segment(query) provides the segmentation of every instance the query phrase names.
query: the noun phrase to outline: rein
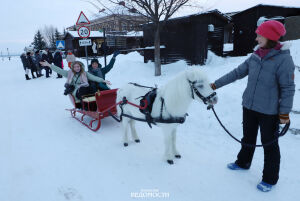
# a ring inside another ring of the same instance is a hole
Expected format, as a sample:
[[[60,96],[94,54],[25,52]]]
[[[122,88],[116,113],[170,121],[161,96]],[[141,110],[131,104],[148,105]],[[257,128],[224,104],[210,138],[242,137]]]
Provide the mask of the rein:
[[[233,138],[233,139],[241,144],[241,145],[249,147],[262,147],[270,145],[279,140],[278,139],[278,138],[285,135],[287,132],[290,126],[290,121],[283,127],[280,133],[278,132],[279,131],[275,132],[276,139],[273,140],[267,143],[259,145],[245,143],[233,136],[226,128],[222,123],[219,118],[215,111],[213,106],[207,109],[212,109],[213,112],[216,118],[221,126],[229,136]]]
[[[219,118],[214,109],[214,106],[212,105],[208,105],[207,109],[210,110],[211,108],[216,118],[221,126],[229,136],[233,138],[233,139],[241,144],[241,145],[249,147],[262,147],[270,145],[277,141],[279,137],[284,136],[287,132],[290,126],[290,122],[285,125],[282,129],[280,133],[278,132],[279,131],[275,132],[276,139],[273,140],[267,143],[258,145],[245,143],[233,136],[226,128],[222,123]],[[191,89],[192,97],[194,100],[194,92],[207,106],[207,102],[216,95],[216,92],[215,92],[205,98],[198,90],[195,86],[195,83],[197,82],[193,82],[189,81]]]

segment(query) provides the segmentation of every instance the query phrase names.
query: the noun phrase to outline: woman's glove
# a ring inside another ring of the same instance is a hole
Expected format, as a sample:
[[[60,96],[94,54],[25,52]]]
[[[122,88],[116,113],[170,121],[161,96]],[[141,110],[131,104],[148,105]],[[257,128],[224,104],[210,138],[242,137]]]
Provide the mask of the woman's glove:
[[[214,83],[211,83],[210,85],[213,90],[216,90],[216,87]]]
[[[114,50],[113,56],[114,58],[120,54],[120,52],[121,51],[117,50],[115,52]]]
[[[281,125],[282,124],[286,124],[290,121],[289,118],[289,114],[280,114],[279,117]]]

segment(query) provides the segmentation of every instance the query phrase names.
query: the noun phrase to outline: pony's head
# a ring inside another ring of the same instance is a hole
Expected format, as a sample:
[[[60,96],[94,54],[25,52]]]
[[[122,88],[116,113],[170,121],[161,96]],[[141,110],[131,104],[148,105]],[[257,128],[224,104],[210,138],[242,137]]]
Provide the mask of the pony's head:
[[[190,92],[192,98],[204,103],[205,104],[212,105],[216,104],[218,99],[216,93],[217,92],[214,92],[210,85],[210,83],[206,76],[200,69],[193,68],[186,71],[186,76],[189,87],[191,92]]]

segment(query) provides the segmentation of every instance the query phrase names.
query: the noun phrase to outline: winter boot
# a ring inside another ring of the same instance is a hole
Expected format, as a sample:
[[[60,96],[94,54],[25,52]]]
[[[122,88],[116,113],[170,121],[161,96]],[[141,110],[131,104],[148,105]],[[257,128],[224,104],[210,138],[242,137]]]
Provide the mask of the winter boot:
[[[263,182],[261,182],[257,185],[257,189],[263,192],[267,192],[271,191],[273,185],[266,183],[262,181]]]
[[[246,169],[241,167],[235,163],[230,163],[227,165],[227,169],[228,168],[231,170],[248,170]]]
[[[31,72],[32,76],[32,80],[33,79],[37,78],[35,77],[33,72]]]
[[[40,75],[36,70],[36,76],[37,78],[42,77]]]
[[[26,74],[25,76],[26,80],[30,80],[32,78],[28,78],[30,77]]]

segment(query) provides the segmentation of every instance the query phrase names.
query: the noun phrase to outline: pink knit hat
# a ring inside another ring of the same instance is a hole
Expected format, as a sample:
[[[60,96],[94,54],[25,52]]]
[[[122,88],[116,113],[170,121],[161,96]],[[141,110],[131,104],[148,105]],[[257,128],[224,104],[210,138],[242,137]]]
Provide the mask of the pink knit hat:
[[[280,37],[285,35],[286,34],[286,30],[284,26],[281,22],[274,20],[270,20],[263,23],[256,29],[256,33],[266,38],[274,41],[278,41]]]

